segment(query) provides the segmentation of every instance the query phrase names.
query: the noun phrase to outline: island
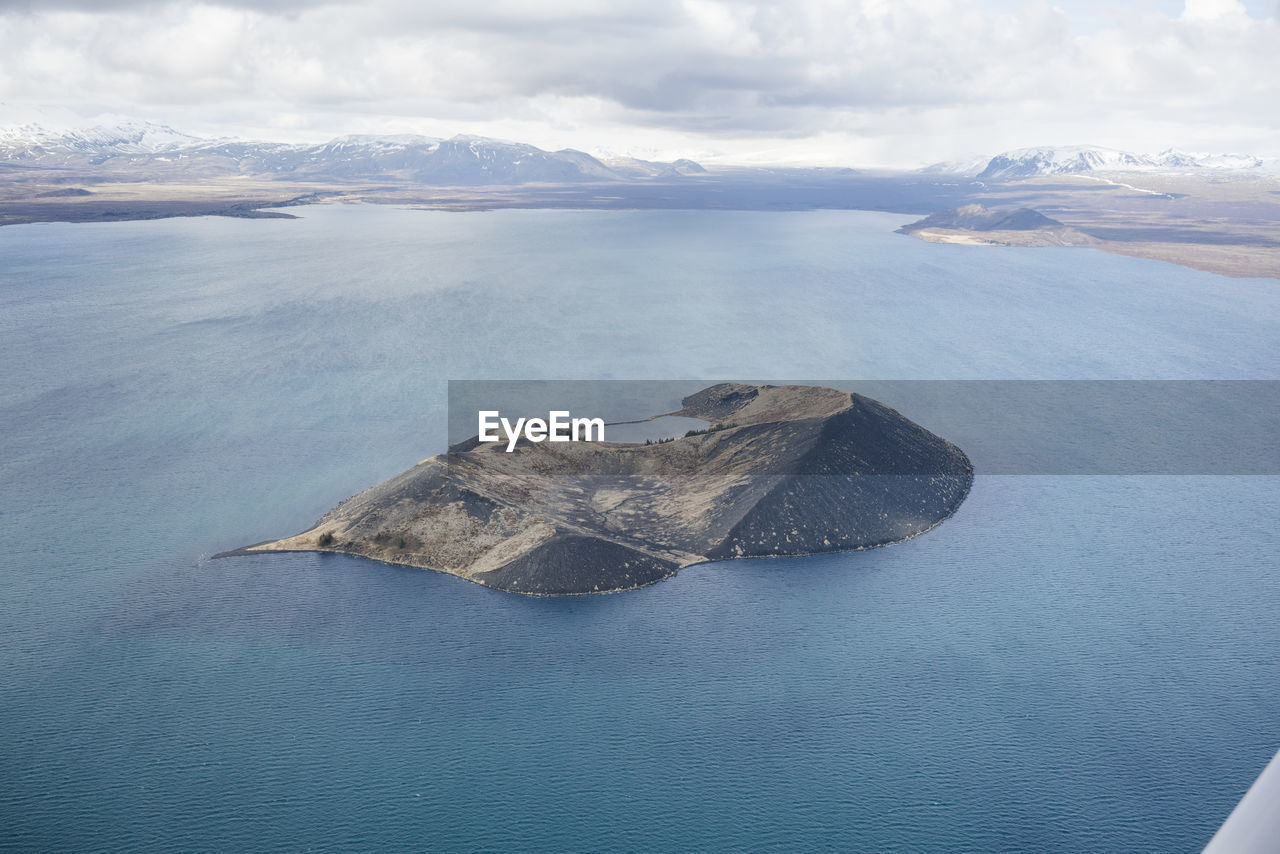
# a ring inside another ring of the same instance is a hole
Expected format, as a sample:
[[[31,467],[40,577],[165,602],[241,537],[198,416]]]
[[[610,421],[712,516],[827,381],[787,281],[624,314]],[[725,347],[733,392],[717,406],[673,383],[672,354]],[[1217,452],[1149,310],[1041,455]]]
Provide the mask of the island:
[[[721,383],[684,398],[677,414],[706,421],[708,428],[677,438],[641,443],[588,442],[521,444],[510,454],[502,444],[467,440],[391,479],[343,501],[304,533],[237,549],[219,557],[295,551],[336,552],[444,572],[499,590],[534,595],[605,593],[644,587],[694,564],[735,558],[805,555],[872,548],[902,542],[932,529],[953,514],[967,496],[974,475],[969,459],[958,448],[882,404],[858,394],[824,387]]]

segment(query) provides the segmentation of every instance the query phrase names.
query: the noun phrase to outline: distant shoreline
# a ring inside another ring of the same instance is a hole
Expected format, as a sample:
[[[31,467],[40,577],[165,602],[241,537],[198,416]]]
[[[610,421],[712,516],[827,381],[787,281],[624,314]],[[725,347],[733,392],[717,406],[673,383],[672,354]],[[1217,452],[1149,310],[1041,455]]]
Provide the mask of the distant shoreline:
[[[667,183],[539,185],[438,188],[395,186],[374,187],[227,181],[190,185],[134,183],[92,184],[93,191],[49,195],[47,189],[21,198],[0,198],[0,226],[47,222],[96,223],[207,216],[255,219],[297,219],[280,208],[340,202],[392,205],[414,209],[457,212],[500,210],[702,210],[791,212],[825,210],[865,211],[920,216],[975,201],[994,206],[1014,202],[1046,213],[1089,238],[1072,244],[1110,253],[1161,261],[1229,277],[1280,277],[1280,191],[1246,181],[1225,187],[1186,177],[1163,180],[1164,195],[1128,192],[1121,183],[1103,184],[1094,180],[1038,179],[993,186],[957,181],[926,181],[899,175],[805,175],[789,173],[741,178],[729,175]],[[933,229],[911,235],[932,242],[986,246],[1047,245],[1044,241],[1007,240],[1005,235]],[[1203,207],[1216,216],[1192,218]]]

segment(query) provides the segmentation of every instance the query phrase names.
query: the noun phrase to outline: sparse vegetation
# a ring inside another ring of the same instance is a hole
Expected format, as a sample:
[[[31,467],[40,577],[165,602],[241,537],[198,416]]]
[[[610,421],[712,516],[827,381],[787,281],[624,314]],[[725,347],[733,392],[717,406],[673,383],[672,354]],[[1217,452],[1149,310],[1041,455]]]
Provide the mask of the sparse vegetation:
[[[329,547],[334,544],[335,538],[331,532],[326,531],[320,535],[317,541],[318,547],[323,548]]]
[[[685,438],[700,435],[707,434],[735,427],[738,425],[731,423],[727,424],[719,423],[708,428],[697,430],[686,431]]]
[[[702,435],[736,427],[737,425],[733,423],[718,423],[704,429],[689,430],[684,434],[683,438],[687,438],[699,435]],[[668,437],[654,440],[652,439],[646,439],[644,445],[651,445],[662,444],[674,441],[678,437]]]

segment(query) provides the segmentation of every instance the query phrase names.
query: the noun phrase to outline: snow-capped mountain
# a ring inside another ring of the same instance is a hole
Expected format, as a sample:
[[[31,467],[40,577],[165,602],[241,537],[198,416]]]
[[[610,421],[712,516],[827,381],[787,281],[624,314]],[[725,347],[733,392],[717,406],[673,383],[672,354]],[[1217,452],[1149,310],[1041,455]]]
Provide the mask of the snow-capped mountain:
[[[1071,146],[1021,149],[995,155],[975,177],[990,180],[1013,180],[1030,177],[1097,172],[1192,172],[1206,169],[1239,170],[1257,169],[1265,165],[1262,160],[1248,155],[1226,154],[1213,155],[1188,153],[1170,149],[1155,155],[1138,154],[1093,146]]]
[[[49,130],[39,125],[29,124],[0,130],[0,160],[66,158],[80,156],[100,157],[122,154],[152,154],[201,142],[199,138],[175,130],[169,126],[148,122],[130,122],[111,127],[97,126],[79,130],[59,132]]]
[[[957,160],[935,163],[917,170],[923,174],[938,175],[947,175],[961,177],[975,177],[985,169],[992,159],[988,155],[962,158]]]
[[[630,177],[666,178],[697,174],[705,174],[707,170],[694,161],[682,158],[669,163],[645,160],[633,157],[611,157],[601,161],[610,169],[619,174]]]
[[[704,170],[690,160],[667,164],[645,162],[645,168],[613,169],[588,154],[571,149],[549,152],[530,145],[467,135],[441,139],[415,135],[343,136],[322,144],[296,144],[197,138],[160,124],[130,123],[116,127],[101,127],[58,133],[33,124],[0,130],[0,163],[48,168],[124,171],[143,177],[177,176],[262,175],[303,180],[396,180],[436,186],[466,186],[632,180],[639,178],[676,178]]]

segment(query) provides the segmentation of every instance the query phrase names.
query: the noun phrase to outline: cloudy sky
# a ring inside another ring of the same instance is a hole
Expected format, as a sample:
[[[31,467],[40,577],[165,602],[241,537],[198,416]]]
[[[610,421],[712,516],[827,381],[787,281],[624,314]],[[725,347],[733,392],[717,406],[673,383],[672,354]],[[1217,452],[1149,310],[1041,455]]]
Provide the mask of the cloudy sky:
[[[487,2],[227,0],[199,3],[156,0],[0,0],[0,127],[32,120],[63,126],[127,117],[160,121],[199,134],[316,142],[345,133],[418,132],[438,137],[471,132],[549,147],[707,160],[849,165],[911,165],[1032,145],[1088,143],[1146,152],[1171,147],[1280,156],[1280,0],[1138,0],[1134,2],[1007,0],[493,0]]]

